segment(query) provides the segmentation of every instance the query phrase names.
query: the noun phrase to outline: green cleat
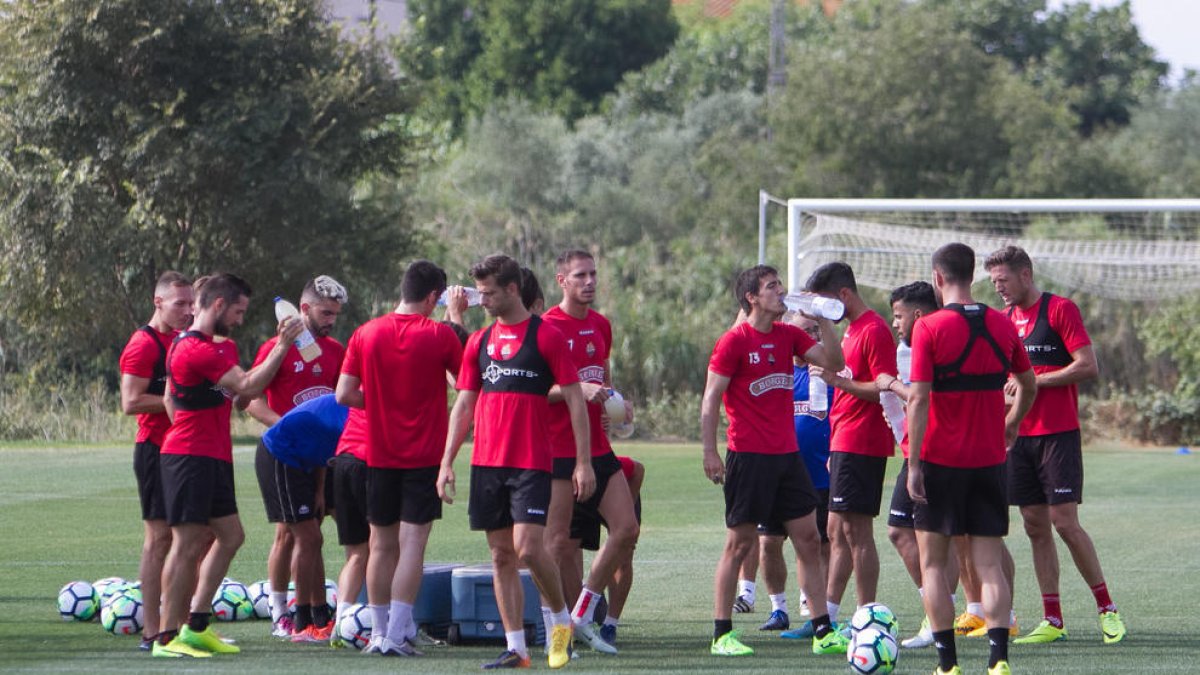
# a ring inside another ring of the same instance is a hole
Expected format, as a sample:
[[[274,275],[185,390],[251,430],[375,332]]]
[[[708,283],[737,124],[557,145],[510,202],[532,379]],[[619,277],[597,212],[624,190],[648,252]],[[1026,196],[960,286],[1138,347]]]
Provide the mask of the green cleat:
[[[997,662],[995,666],[989,668],[986,675],[1011,675],[1011,670],[1007,662],[1007,661],[1002,660]]]
[[[1105,612],[1100,615],[1100,620],[1105,644],[1111,644],[1119,642],[1123,640],[1126,634],[1126,628],[1118,612],[1113,611],[1111,612]]]
[[[962,669],[957,665],[956,665],[947,671],[940,669],[940,667],[935,669],[934,675],[962,675]]]
[[[1067,633],[1066,629],[1056,627],[1045,619],[1028,634],[1022,637],[1014,639],[1012,644],[1034,644],[1049,643],[1067,639]]]
[[[710,650],[711,655],[724,656],[741,656],[752,655],[754,652],[752,648],[744,644],[739,640],[740,634],[738,631],[732,631],[713,640]]]
[[[181,629],[176,639],[196,649],[216,654],[233,654],[240,653],[240,647],[225,643],[210,626],[201,632],[194,632],[185,624]]]
[[[195,658],[209,658],[213,655],[207,651],[196,649],[181,641],[178,636],[165,645],[163,645],[156,641],[151,648],[152,657],[167,658],[181,658],[185,656]]]
[[[812,646],[812,650],[814,654],[822,655],[827,654],[846,654],[850,640],[844,634],[836,630],[832,630],[822,638],[813,637]]]

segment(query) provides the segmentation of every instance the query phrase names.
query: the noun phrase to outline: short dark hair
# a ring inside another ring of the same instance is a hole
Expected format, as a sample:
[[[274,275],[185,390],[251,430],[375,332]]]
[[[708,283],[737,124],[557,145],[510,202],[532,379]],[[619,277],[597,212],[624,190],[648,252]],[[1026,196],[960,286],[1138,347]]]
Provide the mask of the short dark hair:
[[[204,286],[213,275],[203,275],[196,278],[192,283],[192,285],[194,296],[198,298]]]
[[[974,278],[975,258],[975,251],[964,243],[954,242],[942,246],[935,251],[932,257],[932,268],[940,272],[947,283],[958,284],[971,284]]]
[[[858,290],[854,273],[852,269],[846,262],[834,261],[821,266],[812,273],[806,283],[806,289],[813,293],[836,293],[842,289],[846,288],[857,294]]]
[[[587,251],[580,249],[570,249],[560,254],[556,260],[556,269],[558,273],[563,273],[573,260],[582,259],[594,260],[594,256]]]
[[[737,275],[734,286],[735,296],[741,309],[749,314],[751,306],[745,296],[749,293],[758,294],[762,278],[773,275],[778,276],[778,272],[775,268],[765,265],[757,265],[741,272]]]
[[[401,298],[403,302],[413,303],[421,301],[432,293],[441,293],[447,289],[447,276],[444,270],[431,261],[420,259],[411,263],[404,273],[401,285]]]
[[[346,304],[348,300],[348,295],[344,286],[335,279],[327,275],[320,275],[308,281],[302,291],[301,302],[311,303],[323,299],[332,300],[341,304]]]
[[[535,273],[528,267],[523,266],[520,268],[521,276],[520,290],[522,302],[526,309],[532,309],[533,303],[539,299],[544,300],[544,295],[539,281]]]
[[[925,281],[918,281],[895,288],[891,294],[889,304],[900,302],[926,313],[936,311],[938,306],[934,290],[931,284]]]
[[[471,267],[470,271],[471,277],[478,281],[492,276],[497,286],[506,287],[511,284],[515,284],[520,288],[522,279],[520,265],[512,258],[503,254],[494,254],[488,256]]]
[[[180,286],[191,286],[192,282],[188,277],[181,273],[176,271],[164,271],[158,278],[156,282],[154,292],[156,296],[167,292],[171,287]]]
[[[1020,247],[1013,245],[1009,245],[990,253],[985,262],[985,270],[989,271],[994,267],[1004,265],[1013,271],[1032,270],[1033,266],[1031,259],[1026,251]]]
[[[243,296],[249,298],[252,294],[252,290],[249,284],[243,279],[231,273],[216,273],[207,278],[200,289],[200,308],[205,309],[210,308],[217,299],[223,299],[227,305],[235,304]]]

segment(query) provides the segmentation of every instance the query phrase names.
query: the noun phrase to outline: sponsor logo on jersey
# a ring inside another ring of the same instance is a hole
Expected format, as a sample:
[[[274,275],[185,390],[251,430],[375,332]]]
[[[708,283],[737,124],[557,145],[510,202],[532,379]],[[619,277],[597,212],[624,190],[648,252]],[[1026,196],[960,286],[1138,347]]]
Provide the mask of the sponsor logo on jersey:
[[[794,409],[794,416],[807,416],[819,420],[824,420],[828,415],[827,411],[814,412],[810,410],[810,402],[806,400],[804,401],[793,401]]]
[[[583,329],[578,332],[578,335],[582,336],[591,335],[595,333],[596,332],[592,329]]]
[[[586,347],[586,353],[588,357],[593,357],[597,351],[595,345],[589,341]]]
[[[604,379],[604,370],[603,366],[593,365],[579,369],[578,376],[581,381],[597,383],[603,383]]]
[[[313,386],[300,391],[294,395],[293,400],[294,405],[299,405],[305,402],[319,397],[323,395],[334,393],[333,389],[327,386]]]
[[[493,357],[495,352],[495,344],[488,344],[486,348],[486,352],[489,357]]]
[[[511,345],[506,344],[501,347],[501,358],[507,358],[511,355],[512,351]]]
[[[1054,345],[1042,344],[1026,344],[1025,347],[1026,351],[1031,354],[1046,353],[1051,353],[1057,350]]]
[[[786,389],[790,391],[793,389],[793,375],[790,373],[786,374],[773,374],[765,376],[756,380],[749,385],[749,392],[754,396],[760,396],[769,391],[779,389]]]
[[[320,364],[318,363],[313,365],[312,374],[315,376],[319,376],[322,374],[323,370]]]
[[[511,377],[535,379],[538,377],[538,372],[518,368],[504,367],[492,362],[485,370],[482,375],[483,379],[493,384],[497,383],[501,378]]]

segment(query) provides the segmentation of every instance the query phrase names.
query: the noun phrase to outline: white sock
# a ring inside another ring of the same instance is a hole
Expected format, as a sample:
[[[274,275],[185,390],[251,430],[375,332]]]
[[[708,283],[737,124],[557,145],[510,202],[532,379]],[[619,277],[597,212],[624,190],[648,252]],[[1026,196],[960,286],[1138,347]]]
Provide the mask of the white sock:
[[[974,603],[968,602],[966,608],[966,612],[973,615],[977,617],[983,617],[983,608],[982,603]]]
[[[270,595],[270,604],[272,619],[273,623],[278,621],[287,614],[287,591],[276,592],[272,591]]]
[[[807,596],[802,589],[800,592],[800,604],[803,605],[807,604]]]
[[[388,638],[397,643],[403,642],[408,636],[408,627],[412,622],[413,604],[393,600],[390,604],[390,616],[386,634]]]
[[[508,651],[515,652],[523,658],[529,658],[524,629],[505,633]]]
[[[750,604],[754,604],[756,597],[756,585],[754,581],[743,580],[739,580],[738,585],[738,591],[737,595],[740,597],[744,596]]]
[[[542,605],[540,608],[542,617],[543,625],[547,633],[552,625],[552,611],[548,606]]]
[[[831,622],[837,622],[838,613],[841,606],[837,603],[827,601],[827,613]]]
[[[919,595],[923,600],[925,596],[925,592],[923,587],[919,587],[918,590]]]
[[[348,602],[343,601],[339,601],[336,609],[335,622],[339,622],[346,611],[352,604]]]
[[[600,595],[592,591],[585,586],[582,590],[571,614],[575,623],[584,624],[589,624],[593,622],[595,611]]]
[[[957,599],[957,594],[953,592],[950,595],[952,605],[956,605]]]
[[[613,614],[609,613],[604,620],[603,625],[610,625],[615,626],[619,625],[619,618]]]
[[[389,624],[389,609],[388,605],[369,605],[372,616],[372,623],[373,627],[384,627],[381,631],[377,628],[373,628],[373,636],[377,630],[382,635],[386,635],[386,628]]]
[[[769,595],[772,605],[772,611],[782,611],[786,613],[788,610],[788,604],[786,592],[782,593]]]
[[[567,625],[568,626],[572,625],[572,619],[570,614],[564,605],[564,608],[557,612],[551,612],[551,626]]]
[[[1017,624],[1015,609],[1011,609],[1010,612],[1010,622],[1009,627],[1013,626]]]

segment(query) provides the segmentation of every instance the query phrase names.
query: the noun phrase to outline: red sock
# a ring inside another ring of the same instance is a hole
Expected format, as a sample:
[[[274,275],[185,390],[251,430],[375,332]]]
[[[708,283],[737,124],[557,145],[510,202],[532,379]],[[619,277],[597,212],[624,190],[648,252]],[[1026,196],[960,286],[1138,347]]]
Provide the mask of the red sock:
[[[1062,614],[1060,598],[1059,594],[1043,594],[1042,597],[1044,609],[1044,619],[1057,628],[1062,628],[1064,624]]]
[[[1091,587],[1098,609],[1099,613],[1116,612],[1117,610],[1116,606],[1109,594],[1106,583],[1102,583]]]

